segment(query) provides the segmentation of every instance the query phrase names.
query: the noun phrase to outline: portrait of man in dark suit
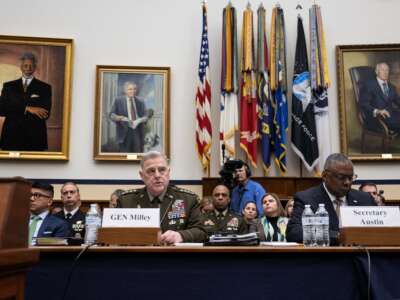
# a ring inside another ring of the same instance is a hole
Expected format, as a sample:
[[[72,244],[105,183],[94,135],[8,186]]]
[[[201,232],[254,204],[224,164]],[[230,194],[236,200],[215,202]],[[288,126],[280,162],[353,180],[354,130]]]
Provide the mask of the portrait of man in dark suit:
[[[37,59],[33,53],[24,53],[20,59],[20,68],[22,73],[22,77],[16,80],[5,82],[1,93],[0,104],[0,116],[4,116],[5,119],[1,134],[0,143],[0,149],[8,151],[46,151],[48,148],[46,120],[50,117],[52,102],[51,98],[52,94],[52,90],[50,85],[34,77],[35,72],[37,65]]]
[[[116,98],[112,106],[110,114],[110,118],[116,125],[116,137],[120,152],[135,153],[140,153],[144,152],[145,123],[146,123],[151,115],[149,115],[145,108],[144,99],[137,96],[137,86],[134,82],[128,81],[124,83],[124,95]]]
[[[365,82],[364,87],[361,91],[360,105],[365,117],[365,125],[367,128],[372,130],[378,128],[377,120],[380,119],[387,125],[389,129],[400,134],[400,99],[395,87],[389,80],[390,69],[388,63],[382,62],[377,64],[375,69],[376,77]]]

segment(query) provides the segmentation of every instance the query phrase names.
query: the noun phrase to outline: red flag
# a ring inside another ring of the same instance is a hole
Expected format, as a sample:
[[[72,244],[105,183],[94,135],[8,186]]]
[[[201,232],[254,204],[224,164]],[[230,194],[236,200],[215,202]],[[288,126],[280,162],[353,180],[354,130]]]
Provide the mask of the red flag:
[[[243,40],[242,69],[241,96],[240,109],[241,107],[240,116],[240,146],[246,153],[253,166],[257,168],[257,149],[258,127],[258,120],[257,111],[258,107],[257,98],[257,87],[255,69],[256,65],[254,59],[253,19],[253,15],[252,11],[249,7],[244,11],[243,18],[243,32],[242,36]]]

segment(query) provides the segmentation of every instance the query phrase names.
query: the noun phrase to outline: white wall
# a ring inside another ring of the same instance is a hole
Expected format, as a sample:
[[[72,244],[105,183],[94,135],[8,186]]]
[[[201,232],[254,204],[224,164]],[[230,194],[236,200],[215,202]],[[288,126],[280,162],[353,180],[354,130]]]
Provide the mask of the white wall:
[[[116,0],[72,0],[68,1],[52,0],[14,0],[1,2],[0,8],[0,34],[42,37],[73,38],[74,44],[72,98],[72,120],[70,142],[70,162],[0,161],[0,177],[23,176],[30,178],[122,179],[138,179],[136,163],[97,163],[92,159],[95,92],[95,65],[171,66],[171,125],[170,130],[172,175],[173,179],[200,179],[203,174],[194,149],[194,96],[201,29],[201,0],[154,0],[138,1]],[[339,136],[335,52],[335,46],[344,44],[399,43],[399,20],[400,2],[396,0],[322,0],[317,2],[321,6],[327,40],[330,75],[333,84],[329,91],[332,145],[335,152],[339,150]],[[222,10],[228,0],[209,0],[208,7],[211,75],[213,100],[214,138],[212,175],[217,175],[218,139],[218,123]],[[297,1],[279,0],[285,13],[288,47],[288,78],[291,82],[296,32]],[[361,179],[399,179],[398,163],[378,163],[356,163],[356,171]],[[292,152],[288,150],[289,176],[299,176],[299,162]],[[242,13],[248,1],[232,1],[238,11],[238,22],[241,27]],[[304,8],[302,12],[306,28],[308,28],[308,9],[314,1],[300,1]],[[264,5],[267,10],[267,27],[269,28],[271,8],[277,2],[265,1]],[[255,11],[260,1],[250,1]],[[276,175],[275,169],[271,175]]]

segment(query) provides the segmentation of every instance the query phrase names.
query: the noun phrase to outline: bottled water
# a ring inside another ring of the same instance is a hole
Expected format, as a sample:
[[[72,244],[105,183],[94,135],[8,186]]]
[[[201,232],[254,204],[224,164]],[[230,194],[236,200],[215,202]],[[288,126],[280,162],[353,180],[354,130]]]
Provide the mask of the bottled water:
[[[319,204],[319,208],[315,214],[315,221],[316,225],[315,229],[316,235],[316,244],[319,246],[329,246],[329,215],[325,208],[325,204]]]
[[[90,208],[88,212],[86,213],[85,224],[85,229],[86,229],[84,242],[86,243],[84,244],[93,244],[97,242],[97,238],[98,230],[101,226],[101,218],[100,213],[98,209],[98,205],[96,204],[90,204]]]
[[[314,214],[309,204],[306,204],[302,216],[303,241],[304,246],[313,246],[315,241],[315,235],[314,218]]]

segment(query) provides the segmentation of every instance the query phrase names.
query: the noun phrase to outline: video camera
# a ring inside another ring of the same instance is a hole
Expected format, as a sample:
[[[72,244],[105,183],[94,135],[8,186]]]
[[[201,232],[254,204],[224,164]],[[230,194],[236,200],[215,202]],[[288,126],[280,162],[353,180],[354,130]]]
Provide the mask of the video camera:
[[[230,159],[232,160],[227,160],[222,167],[222,168],[219,173],[221,177],[223,184],[226,186],[231,190],[235,187],[236,183],[235,178],[235,171],[240,168],[244,165],[244,162],[241,160]]]

